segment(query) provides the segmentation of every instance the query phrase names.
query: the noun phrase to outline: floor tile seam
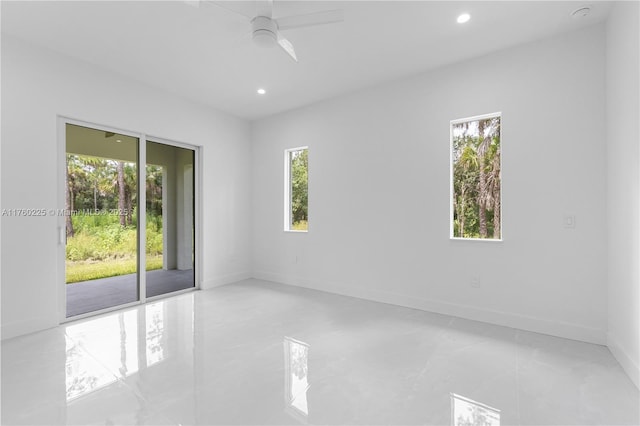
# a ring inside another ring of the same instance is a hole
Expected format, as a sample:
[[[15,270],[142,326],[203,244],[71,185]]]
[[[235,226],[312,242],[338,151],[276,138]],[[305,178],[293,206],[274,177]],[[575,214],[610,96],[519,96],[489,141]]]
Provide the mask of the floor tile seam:
[[[95,355],[90,351],[76,339],[68,335],[65,330],[65,336],[72,340],[79,348],[83,352],[88,355],[91,359],[93,361],[115,378],[115,381],[131,392],[132,392],[134,396],[143,400],[147,407],[151,407],[152,403],[140,392],[134,387],[126,382],[126,377],[122,377],[119,371],[115,372],[110,368]],[[157,409],[152,411],[150,409],[150,414],[157,414],[161,411]]]
[[[110,374],[114,376],[118,381],[119,377],[119,374],[114,373],[108,366],[101,362],[99,358],[89,351],[85,346],[82,341],[78,340],[67,334],[65,329],[65,337],[71,340],[79,349],[81,351],[91,358],[91,360],[98,364],[102,368]]]
[[[521,395],[520,376],[520,351],[521,343],[518,338],[520,332],[516,332],[514,340],[516,346],[515,350],[516,366],[515,376],[516,380],[516,416],[518,425],[522,424],[521,414],[520,393]]]
[[[439,324],[438,329],[439,329],[435,336],[438,342],[439,341],[440,341],[443,336],[447,331],[447,327],[453,322],[454,318],[452,316],[447,325],[441,326]],[[429,365],[430,365],[433,358],[433,356],[426,361],[426,362],[418,375],[417,379],[421,379],[427,372],[429,369]]]
[[[107,385],[110,386],[116,383],[123,385],[123,383],[120,379],[119,375],[115,373],[95,356],[83,345],[76,339],[68,335],[65,330],[65,337],[71,340],[81,353],[87,356],[90,360],[96,364],[110,375],[114,380]],[[68,407],[70,402],[73,402],[77,399],[70,401],[66,400],[66,404]],[[91,391],[99,390],[103,387],[100,387]],[[124,386],[128,389],[130,387]]]

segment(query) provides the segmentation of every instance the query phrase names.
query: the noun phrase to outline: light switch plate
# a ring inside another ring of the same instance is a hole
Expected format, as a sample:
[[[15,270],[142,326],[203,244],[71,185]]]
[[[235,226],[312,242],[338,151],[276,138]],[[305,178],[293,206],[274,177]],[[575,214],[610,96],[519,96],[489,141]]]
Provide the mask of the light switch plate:
[[[576,224],[576,219],[575,215],[568,214],[564,216],[563,220],[563,224],[565,228],[575,228]]]

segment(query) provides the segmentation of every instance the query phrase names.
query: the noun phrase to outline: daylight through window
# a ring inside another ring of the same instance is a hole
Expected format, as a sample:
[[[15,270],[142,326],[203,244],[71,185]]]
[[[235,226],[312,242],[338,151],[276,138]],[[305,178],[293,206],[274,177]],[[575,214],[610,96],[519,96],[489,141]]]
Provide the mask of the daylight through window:
[[[501,196],[501,113],[495,113],[486,115],[457,120],[451,122],[451,216],[451,238],[498,240],[502,239]]]
[[[308,231],[308,147],[299,147],[301,148],[290,149],[285,151],[285,231]]]

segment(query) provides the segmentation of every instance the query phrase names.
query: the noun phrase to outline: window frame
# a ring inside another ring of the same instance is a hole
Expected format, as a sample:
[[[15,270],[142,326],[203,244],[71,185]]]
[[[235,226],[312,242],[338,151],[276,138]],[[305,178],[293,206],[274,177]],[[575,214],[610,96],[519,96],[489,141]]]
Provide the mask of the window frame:
[[[449,126],[450,133],[449,150],[450,157],[449,160],[449,178],[450,190],[449,205],[450,211],[449,220],[450,228],[449,239],[452,241],[476,241],[494,243],[500,243],[504,241],[503,202],[502,170],[503,164],[503,148],[502,144],[503,126],[503,115],[501,111],[495,112],[451,120]],[[453,125],[467,122],[478,121],[485,119],[493,118],[498,116],[500,120],[500,127],[499,131],[500,139],[500,238],[468,238],[455,236],[454,231],[454,216],[455,212],[454,205],[454,197],[455,193],[454,182],[454,160],[453,131]]]
[[[308,233],[308,221],[306,230],[298,230],[292,229],[292,201],[291,203],[292,191],[291,166],[292,160],[292,153],[300,151],[307,150],[307,156],[309,153],[309,146],[301,146],[299,147],[284,149],[284,225],[284,232],[301,233]],[[308,177],[307,179],[307,189],[308,187]],[[307,209],[308,207],[308,200],[307,202]]]

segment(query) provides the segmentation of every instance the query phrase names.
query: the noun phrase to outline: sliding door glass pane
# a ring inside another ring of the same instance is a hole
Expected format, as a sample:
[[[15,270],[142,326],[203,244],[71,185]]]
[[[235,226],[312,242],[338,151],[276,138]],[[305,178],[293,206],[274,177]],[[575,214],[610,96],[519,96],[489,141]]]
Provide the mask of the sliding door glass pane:
[[[66,124],[66,206],[65,210],[66,224],[66,269],[67,317],[120,305],[138,300],[137,258],[137,221],[138,139],[130,136],[79,126]]]
[[[147,158],[146,171],[146,210],[147,214],[146,241],[146,296],[151,297],[193,287],[195,285],[194,270],[194,150],[148,141],[146,154]]]

